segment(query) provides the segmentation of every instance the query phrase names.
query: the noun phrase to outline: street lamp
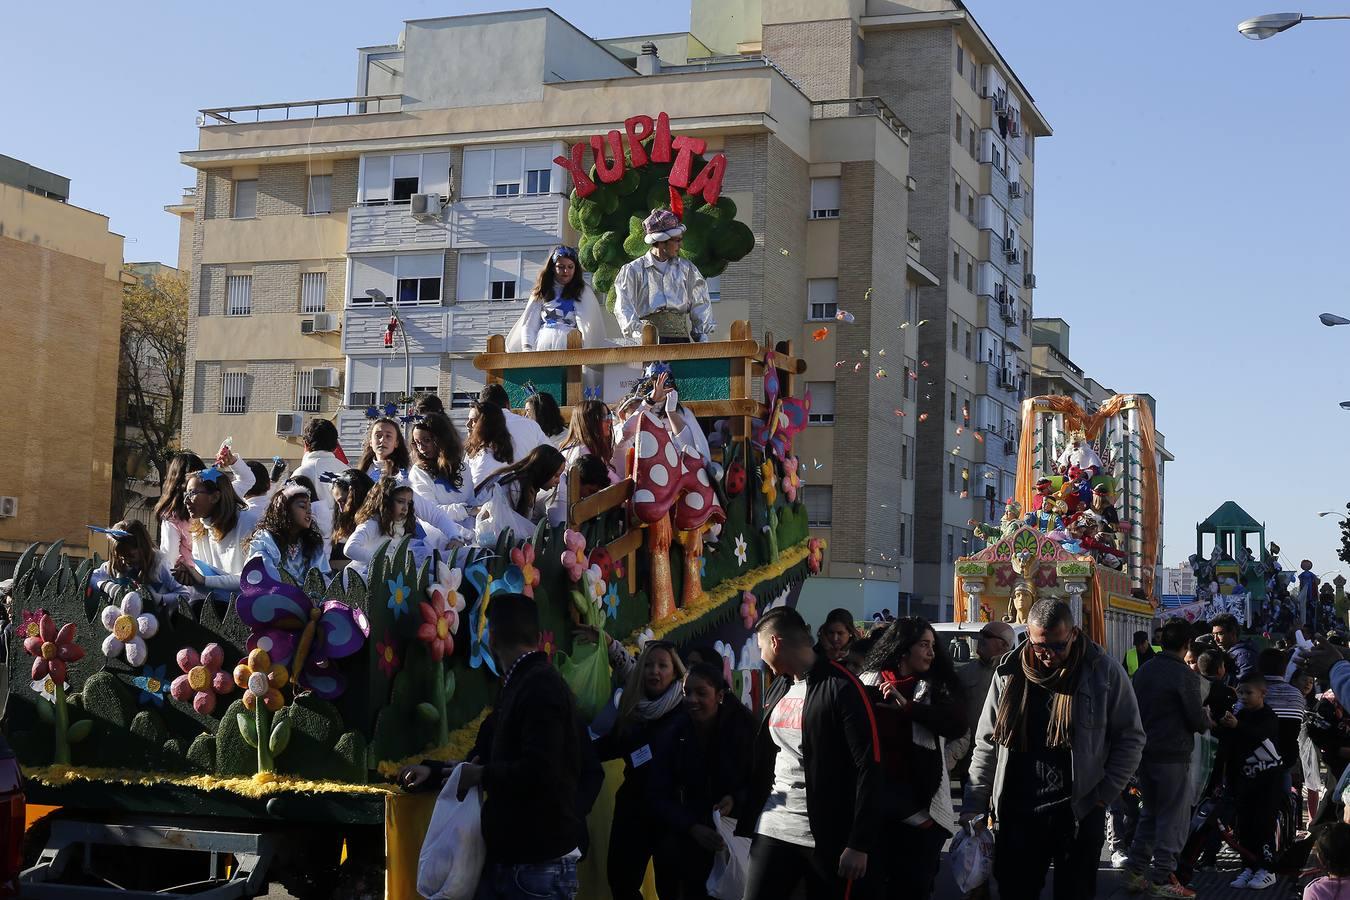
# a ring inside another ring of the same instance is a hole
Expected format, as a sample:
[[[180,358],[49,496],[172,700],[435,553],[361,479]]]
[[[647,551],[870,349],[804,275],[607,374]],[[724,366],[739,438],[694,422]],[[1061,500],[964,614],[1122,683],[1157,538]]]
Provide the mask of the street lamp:
[[[1350,410],[1350,400],[1346,401],[1341,401],[1339,405],[1342,409]]]
[[[1322,511],[1317,513],[1318,517],[1336,516],[1344,520],[1348,518],[1345,514],[1332,511]]]
[[[1264,40],[1293,27],[1304,21],[1315,20],[1350,19],[1350,16],[1341,15],[1331,16],[1315,16],[1296,13],[1277,13],[1254,17],[1240,22],[1237,27],[1241,34],[1251,40]]]
[[[403,352],[405,366],[406,388],[405,396],[409,398],[408,404],[405,408],[405,415],[410,412],[413,382],[410,352],[406,328],[399,315],[397,303],[393,301],[381,290],[377,288],[372,288],[365,291],[366,295],[370,297],[374,303],[381,304],[389,308],[394,323],[402,336]]]
[[[1323,313],[1318,316],[1319,320],[1324,326],[1331,327],[1350,324],[1350,319],[1333,313]]]

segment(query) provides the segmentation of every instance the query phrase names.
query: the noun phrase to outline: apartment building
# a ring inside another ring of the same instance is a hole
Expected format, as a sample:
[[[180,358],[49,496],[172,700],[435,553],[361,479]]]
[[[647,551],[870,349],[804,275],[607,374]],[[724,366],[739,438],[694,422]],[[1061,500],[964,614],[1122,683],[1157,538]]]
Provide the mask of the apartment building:
[[[0,283],[5,286],[5,302],[0,303],[0,325],[9,345],[0,360],[0,380],[9,387],[6,397],[8,427],[0,431],[0,580],[9,576],[19,555],[30,544],[63,540],[71,555],[84,556],[107,547],[92,542],[86,524],[105,524],[110,505],[120,328],[122,316],[122,236],[109,231],[107,217],[69,204],[70,179],[6,157],[0,158]]]
[[[927,243],[908,229],[911,131],[885,102],[845,91],[817,93],[754,45],[714,51],[702,36],[678,35],[593,40],[547,9],[407,21],[396,43],[360,48],[356,93],[344,99],[202,110],[198,148],[181,154],[198,181],[171,210],[182,216],[192,301],[184,443],[207,452],[227,435],[247,457],[299,456],[294,436],[308,415],[335,418],[349,454],[361,444],[367,406],[408,393],[436,391],[452,409],[464,409],[484,384],[472,361],[490,334],[508,331],[552,246],[577,240],[565,217],[571,184],[553,157],[636,114],[668,113],[674,133],[697,136],[729,159],[723,189],[757,237],[754,251],[709,282],[721,338],[733,320],[748,318],[757,334],[789,339],[807,361],[812,420],[796,442],[814,532],[830,540],[824,579],[812,579],[822,605],[881,610],[911,591],[919,379],[920,292],[941,282],[922,258]],[[404,360],[401,335],[388,347],[385,297],[397,299],[411,353]],[[724,7],[696,5],[695,16],[712,24]]]

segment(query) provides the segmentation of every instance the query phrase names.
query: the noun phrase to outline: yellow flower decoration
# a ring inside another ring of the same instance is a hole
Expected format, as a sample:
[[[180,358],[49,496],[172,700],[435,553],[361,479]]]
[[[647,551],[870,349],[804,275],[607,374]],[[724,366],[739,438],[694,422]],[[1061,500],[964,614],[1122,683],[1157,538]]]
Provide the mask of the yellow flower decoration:
[[[761,489],[766,498],[767,504],[771,506],[775,503],[777,495],[774,472],[772,461],[766,459],[760,468],[762,482]]]
[[[253,649],[246,660],[234,669],[233,676],[235,683],[244,690],[243,702],[247,710],[254,710],[260,699],[267,710],[274,712],[280,710],[284,705],[284,698],[280,691],[289,681],[289,673],[285,667],[271,662],[270,657],[263,649]]]

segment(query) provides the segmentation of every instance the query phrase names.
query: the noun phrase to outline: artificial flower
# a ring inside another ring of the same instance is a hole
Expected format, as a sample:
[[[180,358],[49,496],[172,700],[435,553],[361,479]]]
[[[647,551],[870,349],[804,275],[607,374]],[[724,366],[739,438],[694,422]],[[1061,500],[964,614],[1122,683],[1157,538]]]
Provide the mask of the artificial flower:
[[[795,502],[800,484],[799,471],[799,460],[793,456],[785,460],[784,469],[784,475],[781,481],[782,491],[790,502]]]
[[[555,635],[553,631],[541,631],[539,645],[541,650],[546,656],[549,661],[552,662],[557,648],[556,643]]]
[[[42,612],[38,621],[38,634],[24,639],[24,650],[35,659],[31,671],[32,680],[44,680],[49,674],[55,682],[63,684],[67,681],[67,665],[83,658],[84,650],[74,643],[76,635],[76,623],[67,623],[58,630],[55,622],[49,614]]]
[[[436,604],[421,602],[419,607],[423,621],[417,631],[418,637],[428,645],[433,661],[438,662],[454,653],[454,634],[457,624],[458,616],[456,611],[450,608],[442,602]]]
[[[104,607],[101,616],[102,625],[110,632],[102,644],[102,651],[106,657],[112,658],[124,653],[128,664],[138,666],[144,664],[147,654],[146,639],[153,637],[158,631],[158,619],[152,614],[144,613],[140,594],[132,590],[123,596],[120,607],[111,605]]]
[[[740,614],[746,628],[753,628],[758,617],[757,604],[757,599],[749,590],[742,592],[742,603],[740,609]]]
[[[44,699],[51,703],[55,704],[56,700],[55,693],[56,684],[50,675],[43,679],[31,681],[31,689]],[[62,684],[63,689],[68,689],[69,684]]]
[[[39,623],[42,616],[48,614],[42,608],[34,611],[25,610],[22,612],[21,627],[20,631],[23,637],[26,638],[38,636],[39,632]]]
[[[599,606],[603,607],[604,601],[603,599],[607,588],[602,571],[598,565],[593,564],[587,571],[584,578],[592,600]]]
[[[746,563],[748,558],[748,545],[743,535],[738,534],[735,540],[734,553],[739,565],[743,567]]]
[[[245,660],[235,667],[233,674],[234,683],[245,690],[243,701],[246,709],[253,711],[260,700],[265,709],[274,712],[284,707],[284,698],[280,691],[289,681],[289,673],[284,666],[273,664],[266,651],[254,648]]]
[[[151,704],[155,706],[164,706],[164,695],[168,689],[166,677],[166,665],[161,665],[156,667],[148,666],[144,667],[140,676],[133,677],[132,681],[141,691],[138,700],[141,704]]]
[[[378,665],[387,677],[394,677],[400,663],[392,639],[387,642],[377,642],[376,646],[377,660]]]
[[[523,586],[522,594],[534,598],[534,588],[540,581],[540,571],[534,566],[535,550],[531,543],[526,543],[519,547],[513,548],[510,552],[511,563],[520,569]]]
[[[402,615],[409,612],[408,605],[411,593],[404,583],[403,573],[401,573],[395,578],[387,581],[387,585],[390,595],[386,606],[393,611],[396,620]]]
[[[176,661],[183,674],[173,680],[170,690],[171,695],[180,702],[191,702],[195,710],[204,715],[209,715],[214,711],[217,696],[231,693],[235,685],[229,674],[222,671],[225,658],[224,649],[218,644],[212,643],[205,646],[199,654],[194,648],[183,648],[176,654]]]
[[[617,582],[611,582],[608,586],[606,593],[604,595],[604,604],[608,618],[617,618],[620,600],[618,591]]]
[[[761,491],[765,496],[767,504],[771,506],[775,503],[777,495],[775,484],[774,468],[771,460],[766,459],[760,468],[761,480]]]
[[[613,581],[616,575],[621,575],[621,567],[606,547],[598,547],[590,553],[588,558],[591,565],[599,567],[603,580],[607,582]]]
[[[561,555],[561,560],[567,572],[569,579],[573,582],[579,581],[586,570],[588,566],[585,550],[585,538],[581,533],[569,529],[564,532],[564,544],[566,548]]]
[[[823,557],[823,552],[827,545],[824,539],[812,537],[808,541],[808,554],[807,561],[809,571],[813,574],[819,574],[822,565]]]
[[[463,574],[460,568],[451,568],[442,562],[438,566],[436,582],[428,586],[427,593],[433,603],[441,601],[458,615],[463,612],[466,604],[463,596],[458,590],[461,584]]]

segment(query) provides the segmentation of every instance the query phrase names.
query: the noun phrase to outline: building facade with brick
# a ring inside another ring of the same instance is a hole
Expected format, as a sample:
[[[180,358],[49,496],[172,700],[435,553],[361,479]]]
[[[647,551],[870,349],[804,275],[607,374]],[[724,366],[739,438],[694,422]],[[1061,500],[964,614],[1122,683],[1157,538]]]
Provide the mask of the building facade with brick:
[[[0,170],[0,284],[5,285],[5,301],[0,304],[0,325],[9,346],[0,359],[0,378],[11,387],[6,396],[7,427],[0,429],[0,579],[8,578],[20,553],[32,543],[50,544],[60,539],[73,556],[86,556],[95,550],[106,554],[106,541],[91,537],[86,524],[107,525],[111,492],[120,326],[122,321],[123,237],[109,231],[107,217],[67,203],[69,180],[5,157]]]
[[[204,110],[198,148],[182,154],[198,181],[173,210],[183,216],[192,302],[184,444],[206,453],[228,435],[247,457],[299,456],[295,440],[282,433],[312,414],[336,419],[348,455],[358,449],[366,428],[365,406],[410,393],[436,391],[458,416],[484,384],[472,361],[490,336],[509,330],[552,246],[577,241],[565,218],[571,184],[552,158],[637,114],[669,113],[673,133],[699,136],[729,160],[723,188],[757,238],[753,251],[710,282],[720,339],[734,320],[749,319],[755,334],[790,339],[809,367],[805,379],[813,397],[810,423],[796,443],[813,531],[829,541],[824,578],[812,579],[810,604],[867,612],[893,609],[913,590],[921,292],[941,283],[908,219],[917,184],[910,174],[912,132],[889,105],[830,74],[798,73],[760,45],[709,49],[725,39],[680,34],[594,41],[546,9],[405,22],[399,42],[361,49],[354,97],[329,104]],[[383,341],[389,314],[377,296],[397,297],[411,349],[410,385],[399,340],[391,353]],[[438,211],[412,215],[412,198],[436,194]],[[526,45],[536,65],[499,66]]]

